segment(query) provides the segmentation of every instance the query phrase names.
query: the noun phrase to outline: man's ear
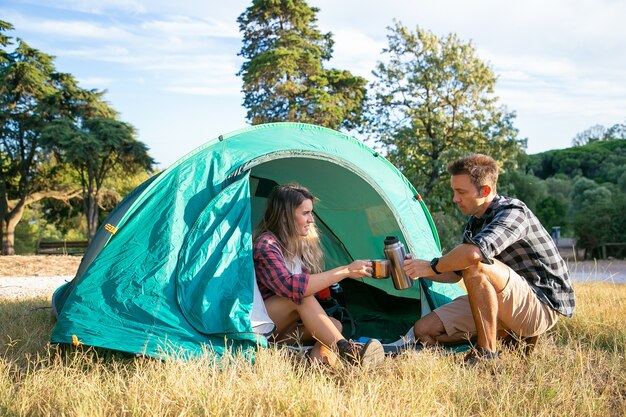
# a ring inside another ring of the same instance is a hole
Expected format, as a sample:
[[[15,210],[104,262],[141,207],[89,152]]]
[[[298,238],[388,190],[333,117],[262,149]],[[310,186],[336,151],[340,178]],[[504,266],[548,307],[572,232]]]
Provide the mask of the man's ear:
[[[486,197],[491,193],[492,189],[490,185],[483,185],[481,188],[481,197]]]

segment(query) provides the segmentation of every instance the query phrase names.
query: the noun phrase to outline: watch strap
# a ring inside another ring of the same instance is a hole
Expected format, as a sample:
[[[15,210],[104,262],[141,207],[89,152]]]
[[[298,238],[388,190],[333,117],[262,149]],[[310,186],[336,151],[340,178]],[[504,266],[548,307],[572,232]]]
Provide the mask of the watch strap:
[[[437,275],[441,274],[441,272],[437,270],[437,265],[440,259],[439,257],[436,257],[432,259],[430,263],[431,268]]]

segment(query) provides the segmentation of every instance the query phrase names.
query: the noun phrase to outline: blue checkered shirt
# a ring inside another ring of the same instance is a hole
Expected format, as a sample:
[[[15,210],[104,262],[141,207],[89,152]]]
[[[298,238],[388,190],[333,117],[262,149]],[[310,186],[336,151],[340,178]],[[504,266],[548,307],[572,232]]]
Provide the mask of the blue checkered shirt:
[[[550,235],[532,212],[521,200],[497,195],[481,218],[470,216],[465,228],[464,241],[476,244],[487,259],[496,258],[524,277],[536,294],[540,301],[566,317],[572,317],[575,309],[575,297],[567,267]]]

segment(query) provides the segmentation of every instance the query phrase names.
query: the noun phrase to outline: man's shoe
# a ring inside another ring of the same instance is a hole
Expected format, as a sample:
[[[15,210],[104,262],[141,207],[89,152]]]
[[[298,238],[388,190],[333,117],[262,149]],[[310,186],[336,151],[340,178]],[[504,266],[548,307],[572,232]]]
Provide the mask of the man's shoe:
[[[344,359],[347,362],[353,365],[359,365],[365,367],[375,367],[384,361],[384,348],[381,343],[381,342],[376,339],[371,339],[363,345],[349,340],[349,345],[345,345],[339,346],[339,351],[340,357]]]
[[[463,365],[470,367],[474,367],[480,364],[493,363],[498,359],[499,355],[497,351],[493,352],[492,351],[488,351],[480,347],[478,347],[469,351],[464,358]]]

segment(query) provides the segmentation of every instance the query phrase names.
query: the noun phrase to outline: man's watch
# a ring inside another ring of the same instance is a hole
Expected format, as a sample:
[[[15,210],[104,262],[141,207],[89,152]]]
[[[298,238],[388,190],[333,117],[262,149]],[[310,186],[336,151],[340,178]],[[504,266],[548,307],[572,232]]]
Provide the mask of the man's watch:
[[[442,273],[436,269],[437,265],[440,259],[439,257],[436,257],[432,259],[430,263],[431,269],[438,275]]]

